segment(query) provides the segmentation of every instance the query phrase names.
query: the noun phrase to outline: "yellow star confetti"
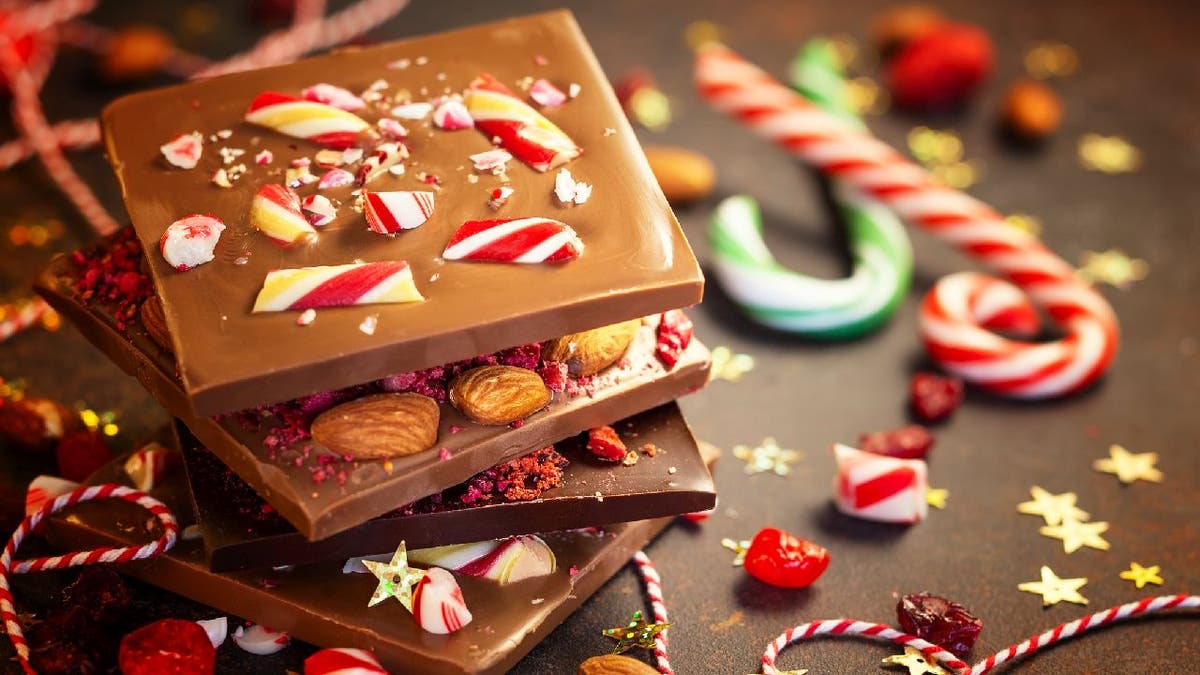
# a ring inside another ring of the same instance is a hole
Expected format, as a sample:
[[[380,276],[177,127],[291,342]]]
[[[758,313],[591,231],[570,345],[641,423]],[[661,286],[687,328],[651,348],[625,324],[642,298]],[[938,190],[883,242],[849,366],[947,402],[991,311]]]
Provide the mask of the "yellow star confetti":
[[[1078,146],[1078,155],[1083,168],[1108,174],[1117,174],[1133,172],[1140,168],[1142,161],[1141,151],[1120,136],[1105,136],[1098,134],[1085,134],[1080,140]]]
[[[642,611],[638,610],[634,612],[629,623],[624,626],[601,630],[603,635],[618,641],[614,650],[614,654],[620,654],[635,647],[651,650],[655,649],[655,637],[669,627],[671,623],[646,623]]]
[[[1093,283],[1104,283],[1123,290],[1127,288],[1131,283],[1145,279],[1149,272],[1149,264],[1144,260],[1132,258],[1119,249],[1112,249],[1102,252],[1086,251],[1081,255],[1079,273],[1083,278]]]
[[[755,363],[753,357],[747,354],[733,353],[728,347],[718,346],[711,351],[710,380],[724,380],[732,382],[740,381],[743,376],[754,368]]]
[[[1148,583],[1157,585],[1161,585],[1165,582],[1160,575],[1161,569],[1159,565],[1152,565],[1148,567],[1144,567],[1136,562],[1131,562],[1130,569],[1119,573],[1121,579],[1133,582],[1138,589],[1142,589]]]
[[[402,541],[388,564],[364,559],[361,563],[380,581],[369,602],[368,607],[375,606],[390,597],[395,597],[407,610],[412,611],[412,594],[413,586],[420,582],[424,575],[424,571],[410,568],[407,562],[406,543]]]
[[[1063,77],[1073,74],[1077,71],[1079,63],[1077,54],[1073,48],[1066,44],[1054,42],[1044,42],[1036,45],[1025,54],[1024,61],[1025,67],[1030,76],[1039,79],[1049,79],[1053,77]]]
[[[947,489],[927,487],[925,495],[925,501],[930,506],[939,509],[945,509],[947,500],[949,496],[949,492]]]
[[[1042,595],[1043,601],[1043,606],[1055,605],[1063,601],[1084,605],[1088,604],[1087,599],[1078,590],[1088,583],[1086,578],[1059,578],[1049,566],[1043,565],[1040,570],[1041,580],[1034,582],[1024,582],[1018,585],[1019,590],[1030,593]]]
[[[947,675],[946,671],[934,662],[929,661],[919,650],[909,646],[904,646],[904,653],[887,657],[881,660],[883,666],[902,666],[907,668],[909,675]]]
[[[845,94],[847,103],[851,110],[860,116],[867,115],[880,115],[886,112],[890,104],[890,100],[886,91],[876,81],[869,77],[861,76],[845,81]]]
[[[1096,471],[1116,475],[1122,483],[1128,484],[1138,480],[1143,480],[1153,482],[1161,482],[1164,477],[1161,471],[1154,466],[1158,460],[1158,454],[1154,452],[1142,453],[1131,453],[1122,446],[1113,444],[1110,448],[1110,457],[1094,460],[1093,467]]]
[[[746,462],[745,473],[750,474],[770,472],[782,477],[790,474],[791,470],[790,464],[801,459],[802,454],[794,450],[781,448],[773,437],[768,437],[758,446],[752,448],[744,445],[735,446],[732,451],[735,457]]]
[[[1082,522],[1078,520],[1068,519],[1058,525],[1040,527],[1039,532],[1044,536],[1061,540],[1065,553],[1070,554],[1085,546],[1100,550],[1108,550],[1111,545],[1100,535],[1109,529],[1109,525],[1106,521],[1088,522]]]
[[[721,546],[735,553],[735,557],[732,562],[732,566],[743,566],[745,558],[750,545],[750,540],[735,540],[731,538],[723,538],[721,541]]]
[[[1031,235],[1040,237],[1042,231],[1042,224],[1038,218],[1028,214],[1016,213],[1008,216],[1004,219],[1007,224],[1015,228],[1023,231]]]
[[[1017,504],[1017,511],[1022,514],[1042,516],[1047,525],[1056,526],[1068,520],[1088,520],[1089,514],[1076,506],[1077,495],[1073,492],[1063,493],[1055,495],[1038,486],[1034,486],[1029,490],[1033,499]]]
[[[708,44],[723,42],[723,28],[718,24],[709,20],[699,20],[686,25],[684,32],[684,39],[689,48],[695,51]]]

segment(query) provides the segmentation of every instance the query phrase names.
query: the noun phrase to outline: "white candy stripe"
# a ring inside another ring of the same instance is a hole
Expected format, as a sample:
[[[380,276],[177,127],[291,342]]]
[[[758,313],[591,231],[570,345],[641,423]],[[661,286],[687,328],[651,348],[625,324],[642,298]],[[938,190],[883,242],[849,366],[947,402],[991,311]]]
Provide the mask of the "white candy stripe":
[[[443,253],[443,258],[454,260],[461,259],[480,249],[484,248],[497,241],[505,238],[532,225],[544,222],[542,218],[522,218],[497,225],[472,235],[447,248]]]
[[[574,232],[569,230],[559,232],[544,240],[517,258],[514,262],[525,263],[536,263],[544,261],[551,255],[566,244],[574,242],[578,247],[580,243]]]
[[[411,284],[413,279],[411,267],[405,266],[404,270],[390,275],[381,281],[374,287],[362,294],[356,302],[359,304],[370,304],[375,302],[384,297],[397,287],[402,285]]]

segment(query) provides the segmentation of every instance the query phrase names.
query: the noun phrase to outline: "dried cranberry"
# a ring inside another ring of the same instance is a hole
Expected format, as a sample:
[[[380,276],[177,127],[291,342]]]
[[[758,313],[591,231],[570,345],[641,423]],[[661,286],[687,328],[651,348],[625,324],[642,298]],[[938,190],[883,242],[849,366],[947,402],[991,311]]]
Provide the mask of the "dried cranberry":
[[[118,660],[122,675],[212,675],[215,668],[215,651],[205,630],[195,622],[179,619],[162,619],[126,635],[121,642]]]
[[[965,102],[992,73],[994,64],[994,47],[988,34],[977,26],[946,23],[909,42],[888,64],[887,78],[893,101],[900,107],[918,110],[941,110],[955,107]]]
[[[521,345],[500,351],[496,353],[498,363],[530,370],[536,370],[541,360],[542,343],[531,343],[525,345]]]
[[[101,658],[95,648],[103,639],[100,633],[100,626],[93,619],[85,608],[76,604],[52,611],[27,630],[27,638],[31,651],[31,662],[37,672],[45,674],[75,674],[99,672]]]
[[[81,607],[96,622],[110,622],[119,620],[129,607],[131,596],[121,577],[108,567],[93,566],[85,568],[75,581],[64,589],[63,594],[64,601],[69,605]]]
[[[959,378],[928,373],[918,372],[912,377],[910,385],[911,404],[914,412],[922,421],[933,422],[942,420],[950,416],[963,400],[964,388],[963,382]]]
[[[661,314],[657,335],[656,355],[668,369],[673,368],[681,355],[690,344],[693,334],[693,325],[690,319],[680,310],[672,310]]]
[[[828,551],[815,543],[800,539],[783,530],[767,527],[757,533],[746,553],[744,568],[753,577],[770,585],[787,588],[802,588],[810,585],[822,575],[831,560]]]
[[[101,672],[97,656],[82,645],[71,643],[57,644],[53,648],[31,650],[30,659],[31,665],[36,672],[42,675],[86,675]]]
[[[546,362],[544,366],[537,371],[545,384],[551,391],[560,393],[566,390],[568,379],[568,369],[565,363],[555,362]]]
[[[925,428],[919,425],[909,425],[898,429],[861,434],[859,441],[859,449],[870,453],[904,459],[923,459],[936,443],[932,434]]]
[[[68,434],[61,439],[56,450],[56,459],[60,475],[66,479],[78,482],[85,480],[91,474],[112,460],[112,455],[102,434],[95,431],[84,430]]]
[[[903,595],[897,605],[897,614],[899,625],[904,631],[945,648],[960,658],[965,658],[973,646],[983,627],[982,621],[961,605],[941,597],[925,593]]]
[[[586,447],[592,454],[601,459],[609,461],[621,461],[625,456],[627,451],[626,447],[612,427],[608,426],[602,426],[590,430]]]

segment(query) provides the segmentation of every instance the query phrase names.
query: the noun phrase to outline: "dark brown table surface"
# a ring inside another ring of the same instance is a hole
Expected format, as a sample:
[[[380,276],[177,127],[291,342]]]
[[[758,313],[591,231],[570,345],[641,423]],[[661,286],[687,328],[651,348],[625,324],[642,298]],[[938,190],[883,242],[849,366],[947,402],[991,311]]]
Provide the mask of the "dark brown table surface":
[[[903,425],[908,376],[927,364],[915,332],[916,306],[934,279],[973,264],[922,233],[915,234],[916,287],[892,322],[878,334],[847,344],[817,344],[757,329],[738,314],[713,283],[693,316],[704,341],[753,355],[758,366],[738,383],[719,381],[682,403],[698,435],[726,449],[771,437],[806,454],[789,478],[743,474],[742,463],[728,455],[719,466],[720,512],[702,526],[675,525],[647,551],[658,564],[673,617],[672,658],[679,672],[751,673],[765,644],[788,626],[814,619],[848,617],[893,623],[896,595],[926,589],[966,604],[986,622],[974,658],[1091,611],[1153,594],[1200,591],[1200,414],[1200,315],[1197,311],[1200,195],[1200,54],[1195,37],[1200,5],[1183,2],[954,2],[952,16],[986,26],[998,45],[997,76],[966,112],[937,119],[890,114],[869,119],[873,130],[898,146],[916,123],[959,130],[969,157],[983,161],[986,175],[971,191],[1002,211],[1031,213],[1042,220],[1047,244],[1072,261],[1085,251],[1119,247],[1150,262],[1150,277],[1124,291],[1104,289],[1121,319],[1124,345],[1108,377],[1089,392],[1059,402],[1021,404],[974,392],[950,422],[938,428],[930,482],[951,491],[948,506],[912,528],[874,524],[842,517],[830,506],[831,442],[854,442],[860,432]],[[724,26],[728,43],[778,74],[801,42],[812,35],[843,32],[860,37],[882,2],[570,2],[610,76],[640,65],[651,69],[676,105],[673,125],[642,140],[686,145],[709,154],[720,168],[719,195],[747,192],[760,198],[767,216],[768,239],[785,263],[832,278],[846,273],[845,257],[818,184],[808,172],[697,101],[690,83],[691,57],[681,35],[688,22],[708,18]],[[164,423],[165,415],[133,380],[124,376],[68,327],[53,334],[34,330],[0,346],[0,377],[27,378],[34,392],[120,412],[120,449]],[[1195,611],[1118,625],[1023,661],[1012,670],[1027,672],[1194,672],[1200,665]],[[1065,100],[1066,118],[1059,135],[1041,152],[1017,152],[996,139],[994,111],[1004,83],[1019,74],[1024,52],[1038,40],[1061,40],[1079,51],[1080,72],[1052,83]],[[68,235],[43,248],[17,247],[0,237],[0,288],[19,295],[51,252],[74,249],[91,235],[35,163],[0,174],[0,226],[58,218]],[[599,629],[621,623],[645,601],[632,568],[617,577],[522,662],[520,673],[572,672],[581,660],[610,648]],[[815,586],[799,592],[769,588],[732,566],[720,538],[749,538],[764,525],[776,525],[827,546],[834,562]],[[1109,521],[1111,550],[1064,553],[1059,542],[1037,535],[1039,520],[1014,511],[1034,484],[1055,492],[1075,491],[1093,519]],[[417,2],[372,36],[384,40],[558,6],[550,2]],[[122,90],[93,83],[85,53],[65,51],[43,97],[52,120],[92,114]],[[820,673],[874,671],[891,646],[850,640],[823,640],[790,648],[780,665]],[[1123,135],[1144,152],[1143,169],[1115,177],[1080,169],[1074,144],[1088,132]],[[260,29],[246,19],[241,2],[212,2],[218,17],[216,30],[183,46],[214,57],[243,48]],[[1115,442],[1135,452],[1158,451],[1165,481],[1127,485],[1089,468]],[[53,460],[0,451],[0,523],[7,532],[15,523],[25,482]],[[1063,603],[1043,610],[1039,597],[1017,591],[1017,583],[1035,579],[1043,563],[1065,577],[1087,576],[1088,608]],[[184,3],[107,2],[90,18],[111,26],[139,19],[177,27]],[[223,648],[221,666],[232,672],[278,672],[297,667],[306,650],[297,645],[272,658],[254,657]],[[121,211],[115,183],[98,151],[75,154],[75,164],[114,212]],[[139,602],[147,615],[207,616],[202,609],[139,585]],[[18,580],[18,598],[29,610],[47,607],[60,579],[52,575]],[[715,200],[677,212],[703,263],[709,258],[703,231]],[[1166,584],[1141,591],[1116,576],[1132,562],[1161,565]]]

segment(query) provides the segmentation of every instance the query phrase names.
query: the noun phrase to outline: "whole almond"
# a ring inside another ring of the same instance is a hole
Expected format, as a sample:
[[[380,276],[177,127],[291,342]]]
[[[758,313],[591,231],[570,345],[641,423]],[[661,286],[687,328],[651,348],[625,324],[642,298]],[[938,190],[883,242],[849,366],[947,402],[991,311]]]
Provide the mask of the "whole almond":
[[[652,170],[663,192],[671,204],[678,205],[702,199],[712,193],[716,180],[716,173],[713,163],[705,156],[697,152],[677,146],[647,146],[644,151]]]
[[[449,388],[449,397],[454,406],[468,418],[478,423],[488,425],[504,425],[526,417],[546,406],[551,398],[551,393],[540,376],[535,371],[512,366],[492,365],[479,367],[463,372],[452,381]]]
[[[378,458],[408,456],[430,449],[436,444],[440,419],[440,409],[435,399],[415,393],[386,393],[363,397],[334,407],[319,415],[312,423],[310,430],[314,442],[336,453],[359,458]]]
[[[657,675],[658,671],[645,663],[629,657],[615,654],[605,654],[587,659],[578,668],[577,675]]]
[[[173,347],[171,339],[166,323],[164,311],[158,296],[152,296],[143,302],[139,310],[139,317],[144,328],[155,343],[168,352],[173,352]]]
[[[571,334],[549,341],[543,346],[543,358],[550,361],[556,361],[566,364],[570,376],[578,378],[592,375],[614,363],[623,356],[641,324],[641,318]]]

